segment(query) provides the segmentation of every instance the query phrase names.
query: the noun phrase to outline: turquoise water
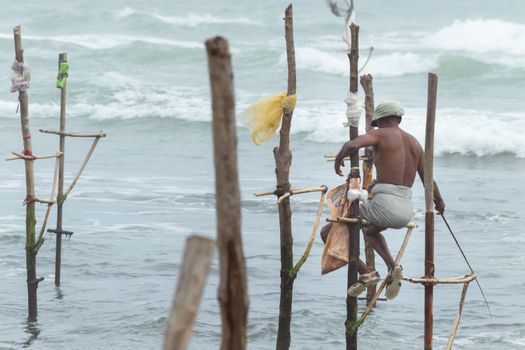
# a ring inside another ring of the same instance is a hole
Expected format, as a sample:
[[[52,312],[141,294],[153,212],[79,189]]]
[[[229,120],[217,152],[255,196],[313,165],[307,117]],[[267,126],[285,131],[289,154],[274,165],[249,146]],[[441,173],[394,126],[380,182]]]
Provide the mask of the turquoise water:
[[[39,322],[27,325],[24,255],[23,165],[16,162],[0,162],[0,296],[0,349],[159,349],[167,314],[173,296],[185,239],[191,233],[215,236],[214,184],[209,87],[204,40],[220,33],[231,45],[238,112],[257,99],[286,89],[286,67],[282,16],[287,2],[73,1],[57,6],[52,0],[27,3],[1,2],[0,25],[0,59],[4,68],[0,83],[0,149],[5,155],[22,148],[16,96],[9,93],[9,69],[13,58],[12,27],[21,23],[26,61],[31,65],[30,114],[35,154],[53,153],[59,146],[56,137],[37,133],[38,128],[58,128],[59,92],[54,87],[58,53],[67,50],[71,66],[68,95],[68,130],[105,131],[109,136],[100,142],[92,161],[65,206],[65,229],[76,232],[63,246],[62,288],[53,287],[54,238],[49,236],[38,257],[38,275],[45,277],[39,288]],[[435,175],[447,204],[447,216],[481,281],[494,315],[490,318],[475,284],[469,290],[455,349],[522,349],[525,345],[523,251],[525,247],[522,180],[525,174],[525,117],[523,110],[525,67],[525,7],[518,1],[389,2],[356,0],[362,50],[374,46],[373,56],[363,71],[373,75],[376,100],[398,99],[407,110],[402,126],[423,141],[428,70],[439,74]],[[348,134],[341,124],[344,118],[348,62],[341,38],[345,23],[331,14],[323,1],[294,2],[298,85],[298,103],[292,124],[292,186],[336,186],[340,181],[322,155],[336,152]],[[279,295],[279,251],[277,211],[273,198],[253,198],[252,192],[274,189],[273,151],[277,137],[258,147],[251,143],[248,131],[239,125],[239,161],[243,214],[243,242],[248,270],[250,305],[248,335],[249,349],[273,349],[276,335]],[[320,277],[321,240],[317,241],[295,284],[292,329],[292,349],[340,349],[344,344],[346,270]],[[409,349],[422,347],[423,289],[405,284],[398,299],[380,303],[360,332],[359,341],[362,349]],[[219,348],[220,341],[220,315],[217,302],[218,262],[215,256],[192,339],[191,349]],[[460,286],[438,286],[435,292],[435,347],[444,348],[461,292]],[[436,220],[436,276],[459,276],[469,272],[443,223]],[[292,201],[295,255],[302,254],[314,222],[319,194],[296,196]],[[419,276],[423,273],[423,228],[416,230],[403,262],[406,275]],[[67,140],[66,176],[70,181],[89,146],[84,140]],[[37,195],[47,197],[51,183],[52,161],[37,163]],[[418,182],[414,188],[415,219],[423,223],[423,191]],[[387,240],[395,252],[401,244],[402,231],[387,232]]]

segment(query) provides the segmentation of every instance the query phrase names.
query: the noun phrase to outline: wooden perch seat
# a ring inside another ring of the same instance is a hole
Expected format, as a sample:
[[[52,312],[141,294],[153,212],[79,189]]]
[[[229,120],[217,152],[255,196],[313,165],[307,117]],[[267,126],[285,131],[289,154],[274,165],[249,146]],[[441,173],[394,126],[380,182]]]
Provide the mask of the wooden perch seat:
[[[433,284],[431,285],[440,284],[461,284],[468,283],[476,279],[476,274],[468,274],[462,277],[438,278],[427,278],[423,277],[419,278],[411,277],[403,277],[403,280],[413,283],[428,284]]]
[[[285,199],[291,196],[292,195],[305,193],[320,192],[326,193],[328,189],[327,186],[323,186],[311,188],[297,189],[292,189],[280,197],[278,198],[277,203],[279,204]]]
[[[369,224],[368,220],[362,219],[348,218],[340,217],[334,218],[330,217],[326,219],[327,222],[344,223],[350,224],[353,223],[361,223],[361,225],[365,226]],[[412,229],[418,226],[416,222],[409,222],[406,227]]]
[[[55,204],[55,201],[53,200],[47,200],[41,199],[37,197],[34,197],[34,201],[40,203],[44,204],[51,205]]]
[[[39,129],[39,131],[43,133],[54,134],[62,136],[75,137],[88,137],[86,138],[93,137],[99,138],[102,137],[106,137],[106,134],[103,132],[98,132],[93,133],[85,132],[75,132],[57,131],[53,130]]]
[[[15,156],[5,158],[6,161],[19,160],[19,159],[32,161],[33,160],[44,159],[57,158],[62,157],[63,153],[61,152],[56,152],[56,153],[52,155],[42,156],[28,156],[21,153],[16,152],[12,151],[14,152],[10,152]]]

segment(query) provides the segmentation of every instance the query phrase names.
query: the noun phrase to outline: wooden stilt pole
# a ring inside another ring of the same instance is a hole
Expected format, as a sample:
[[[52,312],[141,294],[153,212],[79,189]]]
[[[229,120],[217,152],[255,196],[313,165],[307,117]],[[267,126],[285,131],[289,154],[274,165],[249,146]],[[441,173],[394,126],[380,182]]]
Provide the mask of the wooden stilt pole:
[[[235,121],[235,107],[233,81],[233,75],[229,50],[227,41],[219,36],[206,41],[212,99],[213,129],[216,198],[217,208],[216,212],[217,222],[217,244],[219,252],[220,272],[219,299],[222,321],[222,350],[240,350],[246,348],[246,331],[248,306],[247,281],[241,235],[241,219],[240,194],[237,167],[237,141]]]
[[[64,173],[65,151],[65,142],[66,136],[60,134],[59,149],[62,155],[59,160],[58,192],[57,209],[56,240],[55,274],[55,285],[59,288],[61,277],[61,254],[62,230],[64,195]],[[64,85],[61,89],[60,106],[60,131],[65,133],[65,125],[66,121],[65,117],[66,113],[66,101],[67,79],[65,79]],[[67,52],[59,54],[58,65],[60,69],[60,63],[67,63]]]
[[[433,278],[435,273],[434,260],[434,207],[433,170],[434,135],[438,76],[432,73],[428,73],[428,80],[427,118],[426,123],[424,176],[425,198],[425,278]],[[433,324],[433,284],[425,284],[424,331],[424,350],[432,350]]]
[[[280,278],[281,276],[278,332],[277,336],[276,349],[281,350],[289,349],[291,341],[290,329],[292,313],[293,285],[296,276],[293,273],[293,241],[291,219],[291,210],[289,198],[285,198],[278,206],[280,227],[280,245],[281,265]],[[281,125],[279,146],[273,149],[276,167],[275,170],[277,183],[276,190],[277,197],[280,197],[290,190],[289,175],[292,159],[292,155],[289,147],[291,122],[294,110],[287,107],[283,107],[283,116]],[[296,77],[295,52],[293,34],[293,9],[291,4],[285,9],[285,33],[287,53],[288,75],[288,83],[287,94],[292,95],[296,93]]]
[[[348,268],[347,289],[358,281],[358,265],[360,245],[360,224],[358,223],[349,224],[349,251]],[[358,309],[357,302],[357,298],[347,295],[346,304],[347,302],[347,318],[345,323],[346,335],[346,350],[357,350],[357,331],[353,331],[356,326]],[[352,23],[350,27],[351,33],[351,49],[348,55],[350,63],[350,93],[357,93],[358,89],[358,69],[359,47],[358,41],[359,35],[359,26]],[[352,179],[360,178],[359,163],[359,154],[356,152],[350,155],[351,169],[349,177]],[[349,218],[357,218],[359,215],[359,201],[355,200],[349,208]],[[350,141],[358,136],[358,127],[349,126]]]
[[[193,326],[197,313],[202,293],[206,279],[208,275],[215,245],[214,241],[210,239],[192,234],[187,240],[180,272],[175,296],[170,314],[168,318],[165,334],[164,346],[164,350],[182,350],[186,349],[190,339]]]
[[[365,93],[366,132],[372,130],[371,122],[373,117],[375,107],[374,106],[373,77],[369,74],[360,77],[361,86],[362,86]],[[363,162],[363,177],[362,188],[366,189],[371,185],[373,176],[373,147],[365,147],[365,159]],[[375,271],[375,256],[373,248],[365,239],[365,248],[366,264]],[[367,288],[367,304],[370,303],[376,292],[376,285]]]
[[[44,278],[36,279],[36,257],[37,255],[35,231],[36,222],[35,215],[35,199],[34,160],[30,158],[24,160],[25,165],[26,187],[26,242],[25,246],[26,254],[27,285],[28,297],[28,320],[32,322],[36,321],[38,315],[37,306],[37,290],[39,282]],[[19,97],[21,124],[24,152],[25,156],[32,156],[32,146],[28,112],[28,96],[27,91],[19,91]],[[16,26],[13,30],[14,34],[15,54],[16,60],[20,63],[24,62],[23,50],[22,46],[20,26]]]

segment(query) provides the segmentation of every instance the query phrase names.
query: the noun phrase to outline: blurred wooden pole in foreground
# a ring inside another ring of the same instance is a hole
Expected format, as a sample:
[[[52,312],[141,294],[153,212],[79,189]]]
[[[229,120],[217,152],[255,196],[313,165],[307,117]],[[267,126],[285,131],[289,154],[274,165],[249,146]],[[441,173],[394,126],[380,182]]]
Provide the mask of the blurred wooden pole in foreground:
[[[165,334],[164,350],[182,350],[186,349],[190,339],[193,325],[197,315],[202,293],[209,270],[215,246],[215,242],[208,238],[192,235],[187,240],[183,259],[180,270],[176,293],[168,319]]]
[[[246,335],[248,304],[247,281],[241,234],[241,218],[240,195],[237,165],[237,141],[235,121],[235,106],[232,67],[228,44],[226,40],[220,37],[216,37],[206,41],[211,90],[213,121],[213,136],[215,173],[217,232],[217,244],[219,252],[220,274],[219,299],[222,321],[222,350],[237,350],[246,348]]]

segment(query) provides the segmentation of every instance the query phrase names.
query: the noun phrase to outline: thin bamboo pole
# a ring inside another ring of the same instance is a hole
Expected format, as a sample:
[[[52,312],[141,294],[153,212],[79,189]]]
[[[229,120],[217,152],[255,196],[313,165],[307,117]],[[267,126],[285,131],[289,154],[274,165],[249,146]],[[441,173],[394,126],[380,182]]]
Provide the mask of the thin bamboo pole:
[[[434,208],[433,203],[434,199],[433,178],[433,162],[434,140],[435,117],[436,111],[437,89],[438,77],[434,74],[429,72],[428,77],[427,118],[426,123],[424,167],[425,205],[425,278],[430,279],[434,277],[435,268],[434,263]],[[432,350],[433,324],[433,284],[425,284],[425,291],[424,322],[424,350]]]
[[[65,201],[69,194],[72,190],[85,169],[100,139],[100,137],[96,136],[98,137],[95,137],[85,158],[82,164],[74,178],[69,186],[62,196],[62,200]]]
[[[325,198],[327,189],[325,186],[325,191],[322,192],[321,195],[319,206],[314,226],[312,230],[310,238],[304,253],[297,263],[295,265],[292,271],[293,276],[295,277],[302,266],[306,261],[309,255],[312,246],[316,236],[320,221],[322,213],[323,213]]]
[[[347,288],[345,289],[347,309],[347,316],[345,324],[346,346],[347,350],[357,350],[357,332],[353,332],[357,319],[358,306],[357,305],[357,298],[349,296],[346,292],[352,285],[358,281],[358,265],[360,250],[360,231],[361,225],[358,223],[349,224],[349,252],[347,282]],[[350,66],[350,93],[357,93],[358,89],[358,69],[359,47],[358,38],[359,40],[359,27],[353,23],[350,25],[351,35],[351,48],[348,54]],[[349,178],[353,179],[360,178],[359,163],[359,155],[357,151],[350,155],[351,169]],[[357,218],[359,215],[359,200],[355,200],[349,207],[348,214],[349,218]],[[358,135],[358,127],[349,126],[349,132],[350,140],[355,139]]]
[[[28,156],[24,155],[13,151],[14,152],[10,152],[15,156],[13,157],[9,157],[5,158],[6,161],[19,160],[37,160],[54,158],[58,158],[62,156],[62,152],[56,152],[55,154],[46,156],[34,156],[36,155]]]
[[[54,172],[51,192],[50,197],[50,203],[47,208],[39,235],[35,245],[35,250],[38,252],[44,241],[44,235],[47,224],[48,219],[52,208],[52,206],[55,202],[53,201],[55,197],[55,192],[57,185],[58,176],[59,168],[59,161],[57,156],[55,163],[55,168]]]
[[[164,350],[183,350],[187,348],[200,302],[206,279],[208,275],[215,245],[214,241],[210,239],[192,234],[187,240],[180,272],[176,292],[166,327],[164,343]]]
[[[436,278],[429,278],[403,277],[403,280],[413,283],[426,284],[434,284],[432,285],[441,284],[461,284],[468,283],[477,278],[474,274],[469,274],[469,275],[458,277]]]
[[[281,350],[285,350],[289,349],[291,341],[290,329],[292,313],[293,285],[295,277],[292,273],[293,269],[293,241],[291,219],[291,210],[289,198],[287,198],[278,205],[280,229],[281,280],[280,287],[280,298],[278,331],[276,345],[276,349]],[[280,132],[279,146],[273,149],[276,167],[275,169],[277,186],[276,187],[276,193],[279,197],[285,194],[290,188],[289,178],[292,156],[289,145],[290,143],[290,132],[293,110],[284,105],[282,122]],[[293,8],[291,4],[285,9],[285,33],[288,73],[288,80],[287,95],[294,95],[296,92],[296,76],[295,53],[293,33]]]
[[[449,337],[447,345],[446,350],[451,350],[458,330],[463,308],[466,295],[469,284],[468,282],[464,284],[460,300],[457,313],[451,330],[451,333]]]
[[[366,121],[365,125],[367,133],[368,132],[373,129],[371,123],[374,112],[374,103],[373,80],[372,75],[368,74],[360,77],[360,82],[365,94],[365,111]],[[362,185],[363,189],[367,189],[372,184],[373,172],[373,147],[365,147],[365,160],[363,160],[363,180]],[[365,238],[365,250],[366,264],[373,270],[375,270],[375,256],[373,248]],[[367,304],[369,304],[376,291],[376,285],[367,288]]]
[[[326,186],[321,186],[319,187],[312,188],[296,189],[292,189],[288,192],[278,198],[277,203],[279,204],[285,199],[293,195],[308,193],[317,192],[324,192],[328,191]]]
[[[336,156],[335,155],[325,154],[324,157],[326,161],[331,162],[335,161]],[[358,158],[359,160],[363,160],[365,161],[369,159],[365,156],[359,156]],[[346,157],[342,160],[348,161],[352,158],[350,157]]]
[[[62,234],[63,209],[64,181],[65,147],[65,136],[60,134],[59,146],[59,150],[62,154],[59,160],[58,187],[57,213],[56,236],[55,273],[55,285],[59,288],[61,277],[61,256]],[[66,115],[67,79],[66,78],[60,94],[60,131],[65,133]],[[59,56],[58,62],[59,72],[61,63],[67,63],[67,53],[60,53]]]
[[[326,191],[326,187],[323,185],[319,187],[314,187],[295,189],[291,189],[287,192],[281,196],[280,196],[278,200],[278,204],[283,200],[288,197],[292,195],[308,193],[315,192],[321,192]],[[274,190],[273,191],[257,192],[253,193],[254,196],[259,197],[261,196],[276,195],[278,191]]]
[[[206,41],[212,100],[214,157],[215,171],[217,234],[217,244],[219,252],[220,272],[219,299],[222,321],[222,350],[241,350],[246,348],[246,333],[248,306],[247,281],[241,234],[241,218],[240,195],[237,167],[237,141],[235,121],[235,108],[232,67],[230,54],[227,41],[219,36]]]
[[[50,134],[55,134],[61,136],[73,137],[80,138],[89,138],[106,137],[107,135],[103,132],[102,131],[93,133],[94,132],[69,132],[61,131],[63,130],[58,131],[43,129],[39,129],[40,132]]]
[[[26,255],[27,284],[28,298],[28,320],[32,322],[36,321],[38,315],[37,304],[37,292],[38,284],[43,278],[36,278],[36,259],[37,253],[34,248],[35,246],[35,227],[36,223],[35,214],[35,202],[32,200],[35,196],[34,161],[28,159],[24,159],[25,163],[26,191],[26,241],[25,245]],[[28,96],[27,91],[20,91],[18,96],[20,108],[21,125],[24,149],[24,155],[28,156],[32,156],[32,146],[28,112]],[[20,25],[13,28],[14,35],[15,57],[18,62],[23,63],[24,61]]]

